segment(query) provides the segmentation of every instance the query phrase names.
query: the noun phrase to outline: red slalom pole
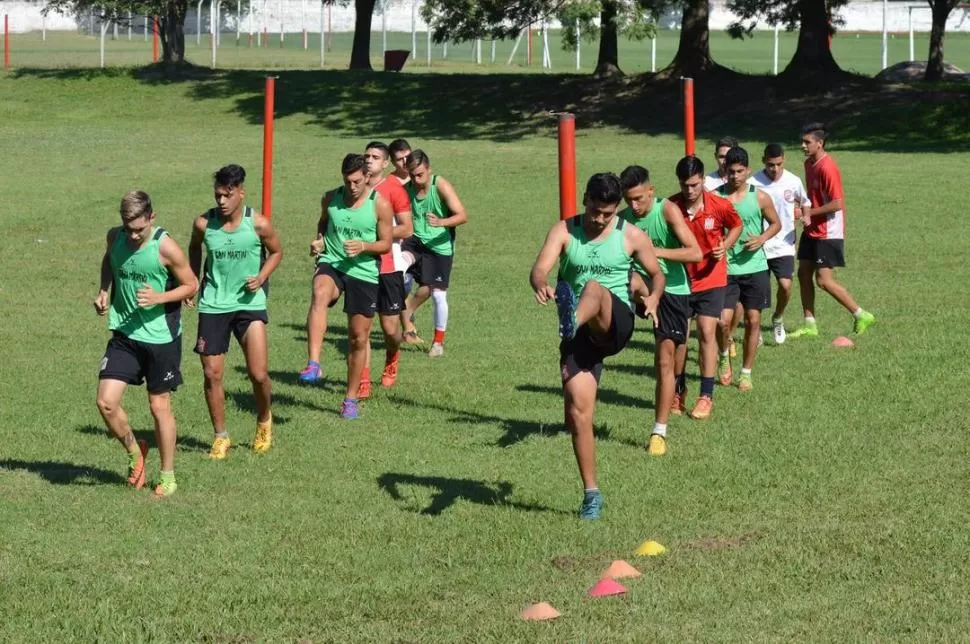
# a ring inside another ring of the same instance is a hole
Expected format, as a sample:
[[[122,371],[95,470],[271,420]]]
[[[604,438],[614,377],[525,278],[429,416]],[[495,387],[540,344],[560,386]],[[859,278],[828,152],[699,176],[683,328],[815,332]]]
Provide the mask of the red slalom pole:
[[[558,119],[558,151],[559,173],[560,220],[565,220],[577,215],[576,159],[575,144],[575,115],[571,113],[561,113]]]
[[[9,69],[10,67],[9,23],[9,18],[6,13],[4,16],[4,69]]]
[[[685,156],[691,156],[695,155],[695,138],[694,97],[694,83],[692,78],[682,78],[683,92],[684,116],[684,132]]]
[[[264,123],[263,159],[262,215],[270,220],[272,213],[272,181],[274,110],[275,96],[275,77],[267,76],[265,84]]]
[[[153,18],[153,63],[158,62],[159,56],[159,39],[158,20],[157,16]]]

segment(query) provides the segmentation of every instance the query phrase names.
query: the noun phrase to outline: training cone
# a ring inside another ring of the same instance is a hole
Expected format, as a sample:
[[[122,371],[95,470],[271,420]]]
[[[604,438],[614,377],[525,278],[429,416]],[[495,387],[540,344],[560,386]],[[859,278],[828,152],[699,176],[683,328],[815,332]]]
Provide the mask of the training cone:
[[[620,560],[616,560],[601,574],[601,579],[607,579],[634,578],[642,576],[640,572],[626,561]]]
[[[635,554],[638,556],[656,556],[664,554],[666,551],[666,547],[655,541],[649,540],[644,542],[636,549]]]
[[[532,604],[523,610],[520,614],[521,619],[527,621],[540,621],[551,620],[560,617],[561,613],[553,607],[548,602],[541,602]]]
[[[850,348],[854,346],[853,341],[849,338],[845,336],[841,336],[834,339],[831,343],[833,347],[842,348]]]
[[[627,590],[624,586],[612,579],[608,578],[603,578],[588,590],[588,596],[594,598],[604,597],[622,594]]]

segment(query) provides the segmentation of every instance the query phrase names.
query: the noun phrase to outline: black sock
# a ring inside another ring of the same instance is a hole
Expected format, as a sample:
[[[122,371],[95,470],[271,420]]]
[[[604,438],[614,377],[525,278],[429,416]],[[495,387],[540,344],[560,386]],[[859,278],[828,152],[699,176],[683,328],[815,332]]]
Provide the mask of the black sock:
[[[686,390],[686,379],[685,374],[675,375],[676,378],[675,391],[678,394],[683,394]]]
[[[701,379],[700,396],[707,396],[713,399],[714,383],[714,377],[702,377]]]

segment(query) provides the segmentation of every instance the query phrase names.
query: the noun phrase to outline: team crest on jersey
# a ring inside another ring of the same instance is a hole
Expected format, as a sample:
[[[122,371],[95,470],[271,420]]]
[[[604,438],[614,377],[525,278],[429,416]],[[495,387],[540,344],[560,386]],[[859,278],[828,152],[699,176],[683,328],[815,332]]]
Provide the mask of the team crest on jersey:
[[[792,190],[787,188],[784,192],[784,198],[786,202],[791,203],[794,201],[794,194]]]
[[[704,228],[706,231],[710,231],[714,230],[715,226],[715,219],[711,217],[706,217],[704,223]]]

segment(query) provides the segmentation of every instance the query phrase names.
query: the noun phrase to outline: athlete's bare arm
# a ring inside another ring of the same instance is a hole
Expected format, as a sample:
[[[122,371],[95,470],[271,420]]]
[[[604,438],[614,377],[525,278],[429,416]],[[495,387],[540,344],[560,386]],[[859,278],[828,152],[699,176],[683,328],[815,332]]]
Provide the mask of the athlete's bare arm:
[[[269,219],[254,211],[253,216],[254,229],[267,253],[263,265],[258,274],[247,278],[247,289],[254,292],[261,288],[266,281],[279,265],[283,256],[281,244],[277,234]]]
[[[535,294],[537,302],[544,305],[555,298],[555,289],[548,282],[548,276],[556,264],[565,247],[568,237],[568,233],[565,222],[560,221],[553,225],[547,234],[530,274],[530,282]]]
[[[121,227],[114,227],[107,232],[106,239],[106,248],[102,260],[100,270],[100,286],[99,291],[94,301],[94,307],[98,315],[103,316],[107,313],[109,306],[109,290],[113,282],[113,276],[111,271],[110,256],[110,250]]]
[[[197,279],[201,279],[203,246],[204,236],[207,225],[207,218],[203,215],[201,215],[194,220],[188,250],[188,257],[191,270]],[[195,303],[193,297],[189,297],[183,303],[189,307],[194,307]]]
[[[683,247],[676,249],[654,248],[655,255],[661,259],[683,263],[692,263],[701,261],[703,256],[696,239],[683,217],[679,208],[670,201],[665,201],[663,209],[663,214],[665,221]]]
[[[463,224],[468,221],[467,213],[452,185],[445,179],[438,177],[436,187],[451,215],[445,218],[439,218],[433,215],[428,217],[429,224],[433,226],[439,226],[449,228],[453,228]]]
[[[754,251],[760,249],[764,244],[778,233],[781,229],[781,224],[779,219],[772,199],[763,191],[757,189],[756,194],[763,219],[769,222],[769,227],[760,235],[754,236],[744,241],[744,248],[749,251]]]
[[[175,288],[162,292],[156,292],[149,285],[145,284],[137,292],[136,296],[138,305],[143,308],[185,300],[194,296],[197,292],[199,283],[189,264],[187,257],[177,243],[170,236],[164,236],[159,245],[159,254],[162,265],[168,268],[180,285]]]
[[[635,226],[625,226],[624,244],[625,250],[645,269],[651,280],[651,290],[650,295],[646,297],[640,296],[645,309],[645,314],[653,320],[655,327],[657,323],[657,307],[666,283],[666,278],[659,265],[654,247],[648,235]]]
[[[393,227],[392,235],[395,240],[403,240],[413,236],[413,219],[411,209],[405,211],[394,213],[394,218],[397,223]]]
[[[311,242],[310,249],[310,256],[316,258],[323,252],[324,244],[324,235],[326,231],[328,219],[328,209],[333,191],[328,191],[323,197],[321,201],[321,215],[318,222],[316,238]]]

